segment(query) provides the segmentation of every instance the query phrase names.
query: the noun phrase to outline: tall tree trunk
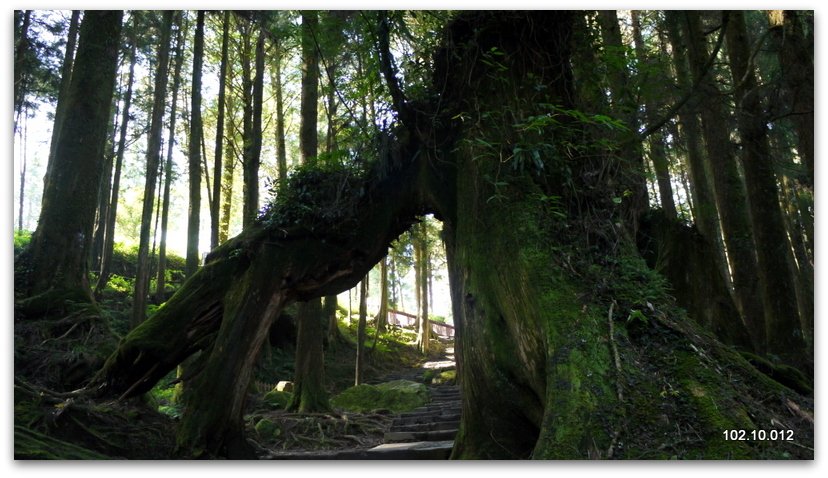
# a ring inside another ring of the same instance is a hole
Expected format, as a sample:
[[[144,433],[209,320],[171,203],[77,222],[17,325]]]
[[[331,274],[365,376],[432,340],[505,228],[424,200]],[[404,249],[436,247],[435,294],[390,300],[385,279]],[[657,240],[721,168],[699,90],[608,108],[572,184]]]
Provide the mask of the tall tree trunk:
[[[355,369],[355,375],[354,386],[359,385],[363,383],[364,379],[365,357],[365,347],[367,316],[367,297],[368,293],[367,288],[369,277],[367,276],[360,282],[359,293],[359,316],[357,330],[357,347]]]
[[[154,97],[147,146],[146,160],[147,166],[139,244],[131,321],[133,328],[145,320],[147,296],[149,285],[150,264],[149,259],[150,233],[154,206],[153,202],[157,179],[166,96],[171,31],[173,12],[164,10],[158,47],[158,65],[155,77],[153,93]]]
[[[275,47],[276,53],[273,63],[274,67],[272,71],[272,85],[275,90],[276,106],[276,133],[277,155],[278,174],[280,187],[285,187],[287,180],[287,159],[285,133],[285,122],[284,105],[282,75],[282,62],[283,54],[281,45],[277,44]]]
[[[318,29],[318,13],[307,11],[302,13],[302,32],[301,36],[302,58],[302,74],[300,108],[303,118],[300,128],[300,141],[305,146],[300,146],[303,152],[302,161],[306,164],[314,164],[316,160],[318,145],[316,113],[318,104],[319,62],[317,47],[314,35]],[[314,116],[312,121],[305,114]]]
[[[262,138],[262,122],[264,69],[265,29],[264,25],[260,25],[255,50],[255,75],[252,86],[252,94],[251,117],[249,134],[245,134],[244,161],[244,194],[243,217],[243,228],[249,225],[258,217],[259,207],[259,169],[261,160]]]
[[[813,186],[815,177],[814,170],[815,153],[814,146],[814,121],[815,123],[813,40],[808,40],[803,33],[798,12],[790,10],[769,10],[768,17],[771,33],[778,46],[779,61],[782,71],[782,81],[786,96],[785,101],[789,106],[792,121],[797,132],[798,144],[797,148],[803,163],[807,166],[810,181],[809,185]]]
[[[767,123],[754,71],[750,60],[751,50],[743,12],[733,11],[727,33],[727,48],[735,84],[736,114],[741,144],[741,162],[744,173],[747,196],[757,257],[758,275],[765,324],[766,350],[799,366],[812,367],[813,363],[808,363],[813,354],[805,342],[805,336],[811,337],[812,323],[800,323],[793,268],[793,260],[791,247],[785,227],[767,133]]]
[[[627,133],[616,139],[620,144],[619,159],[623,164],[624,177],[622,177],[623,187],[631,193],[629,200],[625,202],[626,215],[625,219],[630,227],[631,237],[635,237],[638,226],[639,216],[648,210],[649,206],[643,154],[639,143],[628,139],[639,130],[637,94],[629,77],[628,60],[625,53],[626,47],[622,39],[618,18],[615,10],[600,10],[598,14],[598,22],[600,26],[608,71],[609,89],[611,93],[613,114],[624,122],[628,129]]]
[[[224,136],[226,84],[229,50],[230,11],[224,11],[220,67],[219,72],[219,88],[217,110],[216,141],[215,146],[213,192],[210,206],[211,220],[211,250],[219,245],[220,214],[221,196],[221,188]]]
[[[20,114],[25,97],[27,88],[24,82],[26,63],[26,58],[29,54],[29,43],[28,32],[31,25],[31,10],[24,10],[22,13],[20,36],[15,47],[14,58],[14,77],[13,81],[14,87],[14,108],[15,118]],[[13,130],[17,130],[16,119]]]
[[[199,238],[201,203],[201,141],[203,133],[201,106],[202,69],[204,45],[204,10],[198,10],[194,44],[191,98],[191,111],[190,134],[188,150],[189,180],[189,197],[187,247],[185,269],[185,273],[187,277],[194,274],[199,264]]]
[[[727,259],[725,256],[717,208],[712,184],[709,163],[705,160],[702,128],[698,113],[700,100],[692,100],[679,111],[679,122],[681,137],[686,148],[686,163],[690,178],[690,190],[694,203],[695,223],[699,231],[711,245],[712,251],[716,256],[722,276],[729,287],[732,283]],[[680,25],[682,18],[679,12],[667,11],[664,17],[671,46],[675,76],[682,91],[690,91],[691,87],[690,73],[686,55],[687,43],[682,37]]]
[[[419,231],[415,240],[419,241],[420,259],[421,263],[418,268],[419,274],[416,287],[420,290],[420,304],[417,343],[419,350],[424,353],[427,353],[429,349],[431,326],[429,319],[429,292],[430,258],[429,245],[428,243],[426,218],[423,218],[422,222],[418,225]]]
[[[388,255],[382,259],[380,266],[380,303],[375,322],[376,328],[378,333],[383,333],[387,330],[388,324],[388,304],[389,300],[388,281]]]
[[[53,178],[45,192],[38,226],[28,248],[30,271],[27,290],[30,296],[52,290],[58,294],[65,293],[76,300],[93,301],[87,274],[87,260],[93,232],[98,189],[102,173],[103,146],[108,126],[117,66],[117,59],[123,11],[88,11],[82,23],[77,57],[67,100],[66,110],[71,113],[64,124],[56,150]]]
[[[132,97],[136,59],[136,46],[135,29],[132,28],[130,52],[130,63],[120,127],[119,138],[115,160],[111,196],[107,210],[106,226],[101,257],[101,266],[94,292],[95,297],[99,297],[109,278],[114,246],[114,236],[119,198],[121,173],[126,146],[127,131]]]
[[[678,216],[674,200],[669,169],[669,161],[666,152],[663,130],[658,130],[648,137],[650,159],[652,161],[658,187],[661,206],[668,218],[674,219]],[[650,61],[641,31],[640,16],[638,10],[632,10],[631,15],[633,36],[637,60],[644,66]],[[651,124],[658,119],[658,107],[653,94],[645,90],[641,93],[645,98],[645,111],[644,116],[647,124]]]
[[[715,81],[714,75],[704,70],[709,54],[699,12],[686,11],[682,24],[687,41],[691,75],[695,83],[699,84],[701,98],[700,113],[708,161],[713,181],[715,197],[731,271],[736,302],[756,348],[761,351],[765,342],[765,321],[760,301],[755,300],[760,296],[757,279],[758,275],[752,229],[750,223],[744,186],[738,170],[734,149],[730,141],[728,128],[722,126],[729,122],[719,99],[721,94]]]
[[[55,153],[63,121],[65,117],[66,107],[66,103],[61,101],[61,97],[68,95],[68,91],[71,81],[77,37],[79,28],[80,10],[73,10],[71,18],[61,71],[61,80],[59,94],[54,117],[47,168],[44,178],[44,192],[48,186],[48,183],[53,166]]]
[[[27,164],[27,158],[28,122],[27,115],[24,111],[24,119],[22,128],[18,133],[20,137],[20,143],[22,144],[20,176],[19,197],[18,224],[18,231],[23,231],[24,205],[26,180]]]
[[[295,393],[291,408],[302,411],[320,411],[328,408],[327,392],[324,386],[324,368],[320,365],[309,366],[308,364],[324,364],[323,345],[324,333],[321,323],[321,299],[313,299],[300,304],[297,341],[295,387],[300,393]],[[316,132],[317,116],[317,103],[301,102],[300,152],[303,164],[314,164],[318,152],[318,144]],[[307,11],[302,14],[302,57],[306,70],[312,64],[318,71],[316,48],[313,38],[313,32],[317,23],[317,12]],[[302,86],[302,98],[309,96],[318,97],[318,81],[309,82],[304,80],[309,73],[304,71]],[[306,92],[306,87],[314,91]]]
[[[161,234],[158,258],[158,269],[156,279],[156,288],[155,295],[156,301],[160,303],[165,300],[167,251],[167,235],[172,177],[172,159],[175,142],[175,131],[177,116],[178,93],[181,80],[181,71],[183,64],[185,39],[186,35],[183,31],[183,25],[178,28],[177,34],[174,72],[173,76],[172,97],[171,101],[166,160],[164,167],[164,183],[161,214]]]

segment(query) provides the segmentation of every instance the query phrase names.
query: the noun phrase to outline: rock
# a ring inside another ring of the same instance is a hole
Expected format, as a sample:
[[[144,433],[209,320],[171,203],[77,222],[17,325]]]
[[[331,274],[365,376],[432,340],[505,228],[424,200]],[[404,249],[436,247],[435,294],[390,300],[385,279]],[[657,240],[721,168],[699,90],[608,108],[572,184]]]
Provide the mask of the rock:
[[[277,409],[285,409],[290,403],[292,399],[292,393],[284,391],[273,390],[264,395],[262,401],[272,408]]]

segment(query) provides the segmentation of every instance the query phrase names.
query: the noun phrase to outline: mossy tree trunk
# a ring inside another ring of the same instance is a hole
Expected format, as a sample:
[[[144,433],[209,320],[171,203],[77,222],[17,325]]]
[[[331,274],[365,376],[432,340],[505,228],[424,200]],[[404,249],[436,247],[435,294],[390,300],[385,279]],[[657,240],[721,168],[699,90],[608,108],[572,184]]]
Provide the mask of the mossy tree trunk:
[[[58,294],[51,299],[53,303],[62,303],[61,296],[80,301],[93,301],[87,275],[89,251],[93,234],[99,187],[102,175],[105,138],[107,131],[114,87],[121,27],[122,12],[91,12],[86,13],[81,28],[77,56],[66,102],[66,115],[57,144],[51,178],[45,191],[38,225],[23,260],[28,260],[30,271],[27,278],[27,292],[30,297],[43,293]]]
[[[436,86],[456,109],[446,115],[465,110],[483,120],[475,124],[458,124],[459,138],[450,162],[457,166],[455,197],[438,208],[443,216],[457,337],[459,376],[464,398],[461,426],[455,444],[453,458],[639,458],[643,456],[724,458],[758,456],[761,447],[722,440],[722,428],[756,428],[758,414],[784,409],[784,389],[755,371],[745,361],[687,320],[675,320],[679,314],[659,283],[615,229],[621,211],[613,206],[614,180],[583,187],[604,164],[579,156],[556,159],[567,162],[573,177],[546,155],[548,174],[508,174],[498,160],[483,161],[487,147],[476,138],[484,138],[488,144],[507,144],[514,134],[515,114],[536,115],[543,111],[541,104],[575,105],[568,58],[570,14],[559,12],[509,13],[469,13],[457,17],[446,36],[454,40],[441,59],[438,55],[436,77],[447,81]],[[703,438],[685,446],[678,431],[690,426]],[[736,383],[714,371],[716,361],[747,381]],[[555,215],[543,204],[553,195],[562,201]],[[573,191],[562,186],[561,174],[579,184]],[[484,54],[497,50],[501,68]],[[566,123],[555,127],[559,137],[567,137]],[[672,451],[654,452],[653,439]],[[546,86],[544,99],[538,99],[538,81]],[[763,396],[773,397],[772,404],[760,405]],[[589,241],[601,253],[589,253]],[[494,176],[509,186],[491,183]]]
[[[318,297],[352,288],[386,254],[388,244],[411,225],[422,208],[418,193],[412,185],[417,184],[418,168],[411,165],[383,181],[366,184],[367,195],[360,204],[355,231],[362,231],[366,236],[317,235],[300,225],[287,231],[258,224],[223,244],[209,255],[205,266],[184,283],[179,291],[151,317],[128,335],[88,387],[100,395],[126,398],[144,393],[189,356],[200,350],[202,355],[190,366],[184,405],[186,411],[179,432],[179,446],[195,455],[206,454],[249,456],[240,434],[243,425],[242,412],[250,375],[256,356],[273,320],[287,304],[294,302],[318,302]],[[299,320],[300,330],[304,323],[321,329],[320,314],[318,310]],[[313,367],[312,373],[319,372],[314,357],[296,367]],[[296,396],[306,395],[301,386],[297,382]],[[405,156],[414,157],[412,149]]]

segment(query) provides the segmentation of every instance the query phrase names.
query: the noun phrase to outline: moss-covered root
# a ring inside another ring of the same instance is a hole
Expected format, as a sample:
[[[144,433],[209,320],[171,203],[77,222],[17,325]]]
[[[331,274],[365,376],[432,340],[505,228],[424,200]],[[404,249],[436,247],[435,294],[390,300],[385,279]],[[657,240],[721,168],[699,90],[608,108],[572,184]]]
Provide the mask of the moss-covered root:
[[[109,459],[109,457],[76,445],[57,439],[36,431],[16,424],[14,430],[14,459],[43,460],[102,460]]]

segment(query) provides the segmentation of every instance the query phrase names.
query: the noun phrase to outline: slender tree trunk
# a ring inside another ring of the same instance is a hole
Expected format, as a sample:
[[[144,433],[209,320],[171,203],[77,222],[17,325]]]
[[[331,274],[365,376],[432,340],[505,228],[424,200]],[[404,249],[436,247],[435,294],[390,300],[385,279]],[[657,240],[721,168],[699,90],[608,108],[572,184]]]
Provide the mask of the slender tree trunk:
[[[684,13],[683,29],[688,42],[688,55],[692,77],[700,86],[700,114],[708,161],[713,181],[715,196],[731,271],[736,301],[755,346],[761,351],[765,340],[765,322],[760,300],[755,299],[760,296],[757,280],[758,275],[752,229],[750,223],[744,186],[738,170],[734,149],[730,141],[728,128],[724,127],[728,122],[720,97],[720,92],[712,74],[703,70],[709,56],[699,13],[688,11]]]
[[[387,330],[388,324],[388,304],[389,300],[388,281],[388,267],[387,263],[389,258],[387,256],[382,259],[380,266],[380,301],[379,310],[376,317],[376,327],[378,333],[383,333]]]
[[[24,204],[27,166],[27,138],[28,140],[27,129],[28,123],[27,114],[24,114],[23,127],[19,132],[20,142],[22,146],[21,161],[19,196],[18,225],[18,231],[23,231]]]
[[[427,353],[429,349],[431,326],[429,319],[429,289],[430,263],[430,256],[427,233],[427,226],[425,217],[421,223],[415,227],[419,228],[419,233],[416,239],[420,244],[420,259],[421,263],[418,269],[419,273],[417,287],[420,291],[420,303],[418,333],[417,341],[419,350],[424,353]]]
[[[65,293],[77,300],[93,300],[87,274],[87,260],[93,232],[98,189],[102,172],[103,146],[108,127],[117,67],[117,59],[123,11],[88,11],[82,23],[78,51],[66,109],[72,115],[67,117],[56,150],[53,179],[45,193],[38,225],[28,248],[31,271],[27,288],[30,296],[54,289],[58,294]]]
[[[22,14],[21,32],[16,45],[14,55],[14,108],[15,116],[17,117],[22,108],[26,93],[26,87],[24,79],[26,64],[26,56],[29,55],[29,42],[28,33],[31,23],[31,10],[24,10]],[[16,132],[17,126],[15,121],[14,129]]]
[[[808,40],[803,33],[798,12],[790,10],[769,10],[768,16],[771,32],[779,48],[778,53],[786,102],[790,107],[791,119],[797,132],[798,144],[797,148],[803,163],[807,166],[811,187],[814,183],[814,125],[815,121],[814,82],[813,40]]]
[[[318,29],[318,13],[306,11],[302,15],[302,33],[301,37],[302,55],[302,75],[300,107],[304,118],[305,112],[309,115],[313,112],[314,121],[303,121],[300,127],[300,137],[303,144],[303,163],[308,164],[314,164],[316,160],[318,145],[316,113],[318,104],[319,62],[317,47],[314,36]]]
[[[686,150],[686,163],[690,178],[690,190],[695,206],[694,212],[696,225],[699,231],[712,246],[723,277],[729,288],[732,284],[728,263],[724,253],[720,223],[712,184],[709,163],[705,160],[702,130],[698,112],[699,101],[691,100],[679,113],[680,130]],[[690,73],[686,55],[687,45],[681,34],[680,21],[680,12],[666,11],[665,18],[669,39],[672,46],[673,65],[675,70],[675,76],[682,91],[689,91],[691,87]]]
[[[221,187],[224,135],[226,84],[229,48],[230,11],[224,11],[219,81],[219,87],[217,111],[216,142],[215,147],[213,193],[210,206],[211,220],[211,250],[219,245],[220,214],[221,196]]]
[[[355,370],[355,375],[354,386],[362,384],[364,379],[365,357],[365,347],[367,316],[367,289],[368,275],[360,282],[359,311],[359,316],[357,330],[357,346]]]
[[[652,161],[658,187],[661,207],[668,218],[674,219],[678,216],[674,199],[669,169],[669,160],[667,156],[663,130],[658,130],[648,137],[650,159]],[[641,29],[639,13],[636,9],[631,11],[632,28],[636,54],[638,61],[642,64],[646,64],[650,61],[644,43]],[[645,111],[644,116],[647,124],[651,124],[658,119],[658,106],[652,93],[648,93],[646,89],[642,93],[645,98]]]
[[[276,104],[276,131],[277,159],[279,183],[282,188],[286,185],[287,177],[287,159],[285,133],[285,121],[283,92],[282,75],[282,49],[281,45],[276,45],[276,54],[273,62],[274,68],[272,75],[272,85],[275,90]]]
[[[259,207],[259,170],[261,161],[262,137],[262,120],[264,75],[265,27],[260,25],[255,50],[255,75],[252,87],[252,111],[251,132],[245,141],[244,168],[244,189],[243,228],[249,225],[258,217]]]
[[[194,43],[191,102],[191,113],[190,134],[188,150],[189,180],[189,197],[187,247],[185,269],[185,273],[188,278],[197,270],[199,263],[199,238],[201,199],[201,145],[202,131],[201,96],[202,70],[204,43],[204,10],[199,10],[197,14],[197,20]]]
[[[106,226],[101,257],[101,267],[94,293],[96,297],[100,297],[101,292],[106,285],[109,277],[114,245],[114,236],[119,198],[121,172],[126,146],[127,129],[129,122],[129,114],[132,97],[136,56],[136,40],[133,32],[131,39],[130,56],[130,63],[120,127],[119,139],[115,159],[111,197],[107,211]]]
[[[800,321],[793,269],[793,257],[779,201],[779,194],[767,134],[767,123],[753,67],[750,63],[751,49],[743,12],[735,11],[730,13],[731,18],[726,37],[731,70],[737,82],[735,87],[736,113],[741,141],[741,162],[744,175],[754,242],[756,246],[759,285],[765,318],[766,351],[789,360],[800,366],[813,367],[808,358],[813,356],[805,342],[805,336],[812,336],[810,320]]]
[[[636,134],[639,128],[639,122],[637,98],[628,71],[628,60],[625,53],[626,48],[622,39],[619,22],[615,10],[602,10],[597,13],[603,39],[603,47],[608,58],[608,77],[614,115],[621,119],[630,130],[625,136]],[[623,186],[633,193],[625,206],[627,212],[625,218],[631,228],[632,237],[636,236],[639,216],[648,210],[649,206],[643,154],[639,143],[622,138],[618,141],[622,144],[619,154],[621,161],[626,163],[622,169],[626,177],[622,178]]]
[[[61,102],[60,98],[68,94],[68,90],[71,80],[77,38],[79,27],[80,10],[73,10],[70,23],[61,74],[61,80],[58,101],[56,107],[50,146],[50,151],[47,164],[47,169],[44,179],[44,192],[48,186],[48,183],[53,166],[55,153],[63,121],[65,117],[66,107],[65,101]]]
[[[172,97],[171,101],[166,160],[164,168],[164,183],[161,216],[161,234],[158,259],[158,271],[156,281],[156,289],[155,293],[156,301],[160,303],[165,300],[167,250],[167,235],[172,177],[172,158],[175,141],[175,132],[177,112],[178,93],[180,86],[184,54],[184,47],[186,36],[181,26],[177,34],[176,57],[173,76]]]
[[[138,263],[135,282],[131,324],[134,327],[144,321],[149,282],[150,265],[149,260],[150,231],[160,152],[168,75],[168,62],[173,11],[164,11],[158,47],[158,67],[156,73],[153,92],[154,96],[146,157],[147,167],[138,256]]]

